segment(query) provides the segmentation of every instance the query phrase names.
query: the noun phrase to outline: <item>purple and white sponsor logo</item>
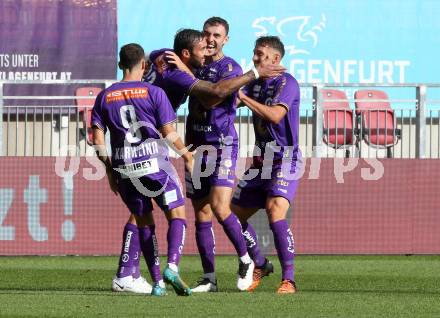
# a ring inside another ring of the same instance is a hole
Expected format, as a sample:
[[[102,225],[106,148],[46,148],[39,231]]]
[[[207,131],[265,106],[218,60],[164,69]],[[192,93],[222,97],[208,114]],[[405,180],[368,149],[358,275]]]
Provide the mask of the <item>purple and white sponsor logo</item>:
[[[122,262],[127,263],[129,260],[129,255],[127,254],[123,254],[122,258]]]
[[[127,234],[126,239],[124,243],[124,252],[127,253],[129,252],[130,245],[131,239],[133,233],[132,231],[128,231]]]
[[[287,232],[288,248],[287,248],[289,252],[293,254],[295,252],[294,249],[294,240],[292,232],[289,227],[287,230]]]

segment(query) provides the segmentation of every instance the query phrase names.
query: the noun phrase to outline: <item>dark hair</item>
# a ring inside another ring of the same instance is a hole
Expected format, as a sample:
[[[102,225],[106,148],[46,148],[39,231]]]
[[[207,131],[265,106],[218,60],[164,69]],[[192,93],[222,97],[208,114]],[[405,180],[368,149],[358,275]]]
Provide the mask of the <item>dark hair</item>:
[[[130,70],[135,66],[143,59],[145,58],[145,54],[143,49],[139,44],[133,43],[132,43],[124,45],[120,50],[119,55],[120,62],[119,60],[119,67],[122,69],[128,69]]]
[[[179,29],[175,36],[173,48],[175,53],[179,56],[181,56],[181,53],[183,49],[188,49],[191,53],[193,49],[193,48],[197,42],[201,41],[203,38],[203,33],[200,31],[192,29]]]
[[[224,19],[220,17],[211,17],[204,22],[203,28],[205,28],[205,26],[221,25],[225,28],[226,32],[226,35],[228,35],[229,31],[229,26],[228,22]]]
[[[284,56],[285,52],[284,45],[278,36],[262,36],[257,39],[255,43],[255,47],[260,46],[268,46],[280,52],[282,58]]]

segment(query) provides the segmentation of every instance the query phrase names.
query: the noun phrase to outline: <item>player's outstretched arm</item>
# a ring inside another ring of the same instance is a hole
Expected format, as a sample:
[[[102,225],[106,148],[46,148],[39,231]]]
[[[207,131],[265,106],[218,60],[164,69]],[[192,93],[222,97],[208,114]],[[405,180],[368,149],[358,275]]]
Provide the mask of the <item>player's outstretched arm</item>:
[[[104,131],[96,126],[93,126],[93,142],[94,148],[99,159],[105,166],[108,179],[109,185],[112,191],[117,195],[118,192],[117,187],[117,182],[115,176],[114,176],[110,158],[108,155],[105,144],[105,136]]]
[[[198,98],[205,108],[213,108],[234,92],[243,86],[261,77],[264,78],[277,76],[283,73],[286,69],[280,65],[265,65],[263,66],[259,65],[241,76],[223,80],[216,83],[201,80],[194,85],[189,94]],[[187,73],[194,78],[193,74],[189,69],[173,51],[166,51],[165,53],[168,63],[173,64],[180,70]]]
[[[212,83],[207,81],[200,81],[195,85],[190,93],[197,97],[202,103],[205,108],[213,108],[233,93],[243,86],[244,86],[261,77],[273,77],[282,74],[285,70],[285,68],[279,65],[268,65],[254,68],[242,75],[237,77],[220,81],[216,83]]]
[[[274,124],[278,124],[287,113],[287,109],[283,105],[279,104],[268,106],[260,103],[251,98],[246,95],[240,90],[239,93],[239,99],[250,109],[259,116],[265,120],[270,122]]]

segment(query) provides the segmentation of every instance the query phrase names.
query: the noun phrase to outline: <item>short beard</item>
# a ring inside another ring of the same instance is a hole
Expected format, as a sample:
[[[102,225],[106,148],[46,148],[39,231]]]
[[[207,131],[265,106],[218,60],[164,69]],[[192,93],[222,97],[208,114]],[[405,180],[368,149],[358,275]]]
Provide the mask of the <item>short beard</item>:
[[[199,68],[203,66],[202,63],[199,62],[199,61],[192,57],[190,57],[189,61],[188,61],[192,68]]]

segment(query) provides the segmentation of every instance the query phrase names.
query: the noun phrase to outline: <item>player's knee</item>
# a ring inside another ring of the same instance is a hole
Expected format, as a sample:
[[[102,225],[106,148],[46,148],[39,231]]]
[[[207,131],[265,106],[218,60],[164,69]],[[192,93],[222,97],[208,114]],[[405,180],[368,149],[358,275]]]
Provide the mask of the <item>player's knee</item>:
[[[230,207],[230,203],[225,201],[226,200],[214,200],[211,204],[212,211],[215,216],[219,222],[223,221],[230,215],[231,211]]]
[[[128,223],[135,225],[137,225],[136,218],[134,214],[130,214],[130,216],[127,222]]]
[[[216,211],[214,214],[216,218],[220,223],[224,221],[225,221],[225,220],[231,213],[231,211]]]
[[[202,209],[200,210],[196,210],[195,213],[195,217],[197,222],[208,222],[212,220],[212,214],[211,210],[206,209]]]
[[[154,225],[154,219],[152,214],[151,212],[140,216],[133,216],[138,227],[144,227]]]
[[[225,218],[229,215],[231,211],[228,203],[226,202],[218,201],[212,204],[212,209],[214,213],[217,218],[222,220]]]
[[[185,209],[184,206],[181,206],[174,208],[168,211],[166,214],[168,220],[176,218],[182,219],[186,219]]]
[[[266,210],[268,218],[271,223],[284,219],[285,219],[289,205],[287,200],[285,198],[277,197],[278,198],[273,198],[269,199],[266,203]]]
[[[283,211],[275,209],[268,209],[270,210],[266,210],[269,222],[272,223],[276,222],[280,220],[285,219],[286,213],[283,212]]]

